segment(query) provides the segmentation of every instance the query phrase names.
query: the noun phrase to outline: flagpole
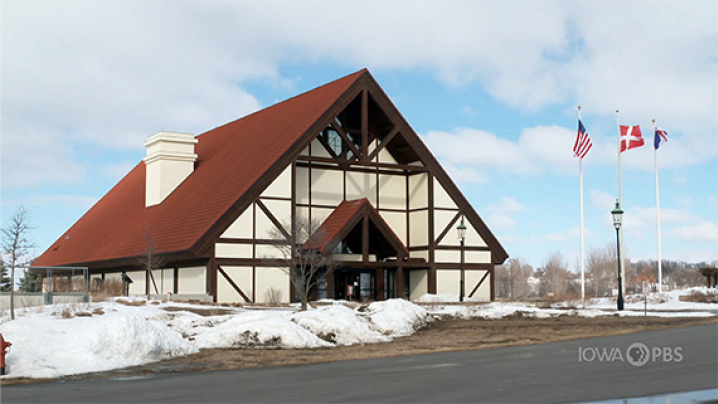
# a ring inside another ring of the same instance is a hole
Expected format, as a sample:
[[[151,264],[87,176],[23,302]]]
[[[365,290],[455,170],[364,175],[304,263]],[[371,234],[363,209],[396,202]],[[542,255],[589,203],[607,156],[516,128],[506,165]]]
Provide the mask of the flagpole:
[[[621,131],[619,117],[619,110],[616,110],[617,134],[617,144],[618,166],[618,174],[619,196],[619,204],[623,210],[622,195],[622,181],[621,158]],[[621,259],[619,263],[620,271],[622,279],[625,279],[625,272],[624,261],[625,257],[624,242],[624,230],[625,226],[621,226],[620,231],[620,247],[619,245]],[[625,282],[623,282],[621,286],[621,293],[625,295]]]
[[[655,119],[652,120],[654,132],[654,164],[655,174],[656,196],[656,215],[657,237],[658,259],[657,267],[658,275],[658,292],[662,292],[662,262],[661,239],[661,226],[660,209],[659,186],[658,161],[657,158],[657,148],[655,144],[655,138],[657,130],[655,123]]]
[[[583,189],[583,173],[582,164],[583,158],[579,158],[579,167],[580,201],[580,261],[581,283],[581,299],[584,300],[585,298],[585,281],[584,246],[584,212]],[[578,113],[579,123],[581,120],[581,107],[579,104],[578,109]]]

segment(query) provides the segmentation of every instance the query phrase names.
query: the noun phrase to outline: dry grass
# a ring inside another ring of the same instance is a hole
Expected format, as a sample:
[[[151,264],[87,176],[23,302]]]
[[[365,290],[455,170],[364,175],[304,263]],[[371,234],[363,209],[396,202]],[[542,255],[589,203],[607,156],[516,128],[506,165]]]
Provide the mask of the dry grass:
[[[718,303],[718,293],[709,293],[698,291],[694,291],[688,295],[680,296],[680,301],[696,302],[707,303]]]
[[[124,296],[124,283],[119,279],[109,279],[103,280],[95,278],[92,281],[90,289],[90,293],[92,297],[92,300],[96,302],[109,300],[114,297]]]
[[[145,306],[148,302],[144,300],[135,300],[117,299],[116,302],[123,305],[136,307]]]

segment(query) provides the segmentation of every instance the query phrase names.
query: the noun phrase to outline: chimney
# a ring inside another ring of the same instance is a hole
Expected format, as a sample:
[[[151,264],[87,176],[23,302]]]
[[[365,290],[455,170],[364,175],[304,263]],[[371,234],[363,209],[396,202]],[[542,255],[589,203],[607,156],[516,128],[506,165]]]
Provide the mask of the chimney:
[[[146,156],[143,160],[146,165],[146,207],[159,204],[183,182],[193,171],[196,159],[195,148],[197,141],[192,133],[158,132],[148,138],[144,144],[146,148]]]

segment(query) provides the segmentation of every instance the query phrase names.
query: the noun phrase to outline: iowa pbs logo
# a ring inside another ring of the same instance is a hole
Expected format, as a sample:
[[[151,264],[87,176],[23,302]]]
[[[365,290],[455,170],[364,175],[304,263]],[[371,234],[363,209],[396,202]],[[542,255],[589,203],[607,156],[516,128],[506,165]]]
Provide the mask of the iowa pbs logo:
[[[650,347],[640,342],[635,342],[624,351],[617,347],[579,347],[579,362],[625,362],[637,367],[645,366],[648,362],[654,362],[658,361],[665,362],[680,362],[683,358],[681,347],[672,348],[670,347]]]

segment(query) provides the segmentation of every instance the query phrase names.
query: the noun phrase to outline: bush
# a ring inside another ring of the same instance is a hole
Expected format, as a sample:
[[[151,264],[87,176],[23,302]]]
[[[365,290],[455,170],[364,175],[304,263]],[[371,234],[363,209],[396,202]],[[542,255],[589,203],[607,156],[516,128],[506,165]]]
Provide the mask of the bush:
[[[282,290],[275,288],[271,287],[265,291],[264,296],[264,301],[271,305],[280,305],[282,302]]]
[[[698,302],[705,303],[718,303],[718,293],[708,293],[701,291],[693,291],[688,295],[680,296],[679,299],[681,301]]]

